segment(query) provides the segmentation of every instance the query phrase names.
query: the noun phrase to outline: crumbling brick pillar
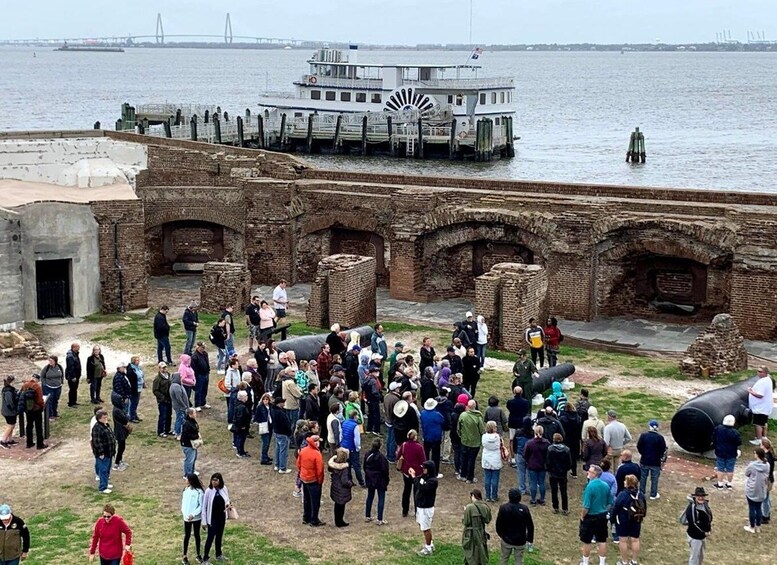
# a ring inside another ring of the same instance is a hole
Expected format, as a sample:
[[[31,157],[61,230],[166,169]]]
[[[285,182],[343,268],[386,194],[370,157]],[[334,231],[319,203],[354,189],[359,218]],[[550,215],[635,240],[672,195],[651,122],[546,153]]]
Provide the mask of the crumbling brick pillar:
[[[777,336],[777,309],[773,306],[777,304],[777,270],[743,264],[735,264],[731,274],[731,290],[730,311],[731,315],[745,337],[749,339],[760,340],[774,340]]]
[[[422,291],[423,263],[420,249],[421,245],[414,235],[407,239],[391,241],[391,263],[390,294],[392,298],[403,300],[424,301],[428,298]]]
[[[376,258],[354,255],[338,254],[326,257],[319,262],[317,275],[311,287],[311,294],[306,313],[306,324],[315,327],[328,327],[332,324],[337,323],[344,327],[353,327],[374,321],[376,317]]]
[[[251,275],[246,265],[241,263],[207,262],[204,266],[200,294],[201,298],[200,309],[207,312],[220,312],[221,308],[227,304],[232,303],[238,311],[246,307],[250,299],[251,285]]]
[[[730,314],[717,314],[711,324],[703,331],[689,347],[683,360],[680,364],[680,369],[684,376],[695,377],[700,376],[702,368],[707,368],[712,376],[746,369],[748,364],[748,355],[744,343],[744,339]]]
[[[491,345],[504,349],[514,351],[524,347],[523,333],[528,324],[528,320],[533,317],[542,320],[548,287],[547,271],[539,265],[530,265],[515,263],[499,263],[488,272],[475,279],[475,310],[484,317],[490,329],[489,336],[492,341]]]

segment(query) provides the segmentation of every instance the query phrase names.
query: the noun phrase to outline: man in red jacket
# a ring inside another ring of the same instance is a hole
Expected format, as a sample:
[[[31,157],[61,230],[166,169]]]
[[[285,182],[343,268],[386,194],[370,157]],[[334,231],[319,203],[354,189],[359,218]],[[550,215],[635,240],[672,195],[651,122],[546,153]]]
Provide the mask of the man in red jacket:
[[[307,445],[300,450],[297,460],[297,466],[303,489],[303,523],[316,527],[326,525],[318,518],[322,493],[322,487],[324,480],[324,468],[322,455],[319,449],[319,436],[313,435],[307,439]]]
[[[103,508],[102,517],[95,523],[88,560],[93,563],[99,544],[99,552],[101,565],[119,565],[124,553],[131,550],[132,531],[122,517],[115,515],[115,508],[110,504],[106,504]]]

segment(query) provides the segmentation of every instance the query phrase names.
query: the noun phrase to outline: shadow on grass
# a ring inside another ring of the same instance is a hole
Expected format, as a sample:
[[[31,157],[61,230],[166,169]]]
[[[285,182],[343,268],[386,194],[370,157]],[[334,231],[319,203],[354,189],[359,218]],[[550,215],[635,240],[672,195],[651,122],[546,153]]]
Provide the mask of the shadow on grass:
[[[422,548],[423,538],[419,531],[417,539],[402,537],[392,534],[383,535],[382,545],[395,556],[392,560],[393,565],[410,565],[418,563],[424,563],[434,565],[452,565],[464,562],[464,555],[461,546],[454,544],[435,541],[435,552],[429,556],[420,556],[416,553]],[[491,531],[492,539],[489,545],[489,565],[495,565],[499,563],[499,540],[493,532],[493,528],[489,528]],[[553,565],[552,562],[543,560],[539,551],[528,553],[524,552],[524,565]]]

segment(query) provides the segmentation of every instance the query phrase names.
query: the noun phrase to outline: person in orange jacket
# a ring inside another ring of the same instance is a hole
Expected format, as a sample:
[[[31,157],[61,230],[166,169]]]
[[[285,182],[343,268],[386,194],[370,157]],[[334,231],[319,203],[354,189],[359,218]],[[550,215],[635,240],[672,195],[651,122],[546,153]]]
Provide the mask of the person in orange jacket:
[[[319,512],[322,493],[322,487],[324,480],[324,467],[322,455],[319,448],[319,436],[311,435],[307,440],[307,445],[300,450],[296,463],[303,489],[303,523],[316,527],[326,525],[319,518]]]

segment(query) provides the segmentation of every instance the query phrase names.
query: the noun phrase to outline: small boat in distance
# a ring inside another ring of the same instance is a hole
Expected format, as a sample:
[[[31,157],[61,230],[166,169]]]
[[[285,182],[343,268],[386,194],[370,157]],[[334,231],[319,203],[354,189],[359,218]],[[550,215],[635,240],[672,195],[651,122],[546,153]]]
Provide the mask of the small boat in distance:
[[[86,44],[70,45],[66,42],[61,46],[55,49],[55,51],[84,52],[110,52],[121,53],[125,51],[122,47],[99,44]]]

